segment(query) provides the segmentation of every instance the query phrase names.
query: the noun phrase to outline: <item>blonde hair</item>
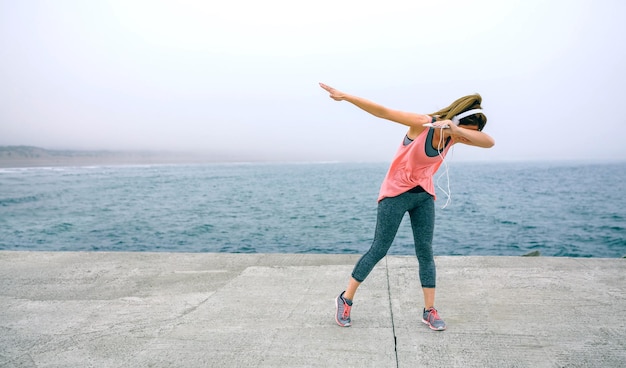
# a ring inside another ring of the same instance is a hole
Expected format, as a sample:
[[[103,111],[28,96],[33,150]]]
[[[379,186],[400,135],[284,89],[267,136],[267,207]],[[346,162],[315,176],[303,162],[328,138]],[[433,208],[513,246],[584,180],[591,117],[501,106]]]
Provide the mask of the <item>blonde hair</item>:
[[[435,116],[440,120],[450,120],[455,116],[469,110],[483,108],[481,107],[482,97],[477,92],[476,94],[468,95],[460,98],[456,100],[447,107],[429,115],[431,116]],[[483,129],[487,122],[487,118],[483,113],[479,113],[461,119],[458,125],[477,125],[479,130]]]

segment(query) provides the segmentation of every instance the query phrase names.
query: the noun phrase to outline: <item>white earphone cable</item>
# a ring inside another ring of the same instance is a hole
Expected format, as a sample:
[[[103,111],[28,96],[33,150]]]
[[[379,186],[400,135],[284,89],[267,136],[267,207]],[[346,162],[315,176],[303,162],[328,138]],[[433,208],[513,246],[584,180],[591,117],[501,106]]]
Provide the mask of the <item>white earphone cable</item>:
[[[440,138],[437,149],[438,153],[440,157],[443,162],[445,168],[445,172],[439,175],[436,182],[437,186],[447,197],[446,203],[443,205],[442,209],[444,209],[448,206],[451,201],[451,194],[449,174],[449,169],[445,157],[441,153],[443,148],[445,148],[444,141],[443,126],[440,130]],[[447,192],[439,183],[440,179],[445,175],[447,180]]]

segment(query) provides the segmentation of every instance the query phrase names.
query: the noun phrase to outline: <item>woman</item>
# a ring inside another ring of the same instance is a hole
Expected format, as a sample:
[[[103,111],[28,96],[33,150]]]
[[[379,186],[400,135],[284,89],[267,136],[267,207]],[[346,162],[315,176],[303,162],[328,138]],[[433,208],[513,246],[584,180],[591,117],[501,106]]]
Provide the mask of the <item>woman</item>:
[[[408,131],[392,162],[380,189],[378,200],[377,219],[374,239],[370,248],[356,263],[346,289],[336,299],[336,322],[343,327],[351,326],[350,313],[354,296],[358,287],[366,278],[374,267],[386,254],[394,239],[404,214],[409,213],[419,267],[419,275],[424,297],[423,322],[436,331],[445,330],[446,325],[434,307],[435,300],[436,272],[432,248],[435,191],[433,177],[451,146],[457,143],[461,143],[486,148],[492,147],[495,142],[490,136],[482,132],[487,120],[481,109],[481,95],[475,94],[460,98],[444,109],[428,115],[393,110],[363,98],[347,94],[321,83],[321,87],[329,92],[331,98],[337,101],[346,101],[375,116],[408,126]]]

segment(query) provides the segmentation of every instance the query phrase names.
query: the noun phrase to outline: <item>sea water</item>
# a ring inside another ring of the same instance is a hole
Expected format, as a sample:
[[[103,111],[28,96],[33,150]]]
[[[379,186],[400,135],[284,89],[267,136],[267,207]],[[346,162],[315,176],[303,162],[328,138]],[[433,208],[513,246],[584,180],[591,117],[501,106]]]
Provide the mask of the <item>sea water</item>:
[[[0,250],[74,251],[256,252],[261,253],[363,253],[369,248],[374,234],[378,191],[387,169],[387,163],[226,163],[222,164],[64,167],[0,169]],[[447,196],[438,188],[436,206],[436,224],[433,244],[435,255],[522,255],[535,250],[546,256],[599,257],[621,257],[626,255],[626,163],[453,163],[449,164],[447,177],[443,165],[436,177],[445,189],[450,184],[451,202],[443,209]],[[389,253],[399,255],[415,254],[408,216],[404,219]]]

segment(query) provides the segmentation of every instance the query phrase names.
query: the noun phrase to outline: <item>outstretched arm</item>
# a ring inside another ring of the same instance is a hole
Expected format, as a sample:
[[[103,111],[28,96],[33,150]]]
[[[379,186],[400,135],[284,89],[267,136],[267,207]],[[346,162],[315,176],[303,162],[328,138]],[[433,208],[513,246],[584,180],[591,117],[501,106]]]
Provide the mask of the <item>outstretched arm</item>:
[[[377,117],[405,125],[410,127],[414,135],[418,135],[424,129],[423,124],[431,122],[431,118],[427,115],[420,114],[390,109],[369,100],[356,96],[347,94],[320,82],[320,87],[329,92],[331,98],[337,101],[346,101],[351,103],[361,109]]]

